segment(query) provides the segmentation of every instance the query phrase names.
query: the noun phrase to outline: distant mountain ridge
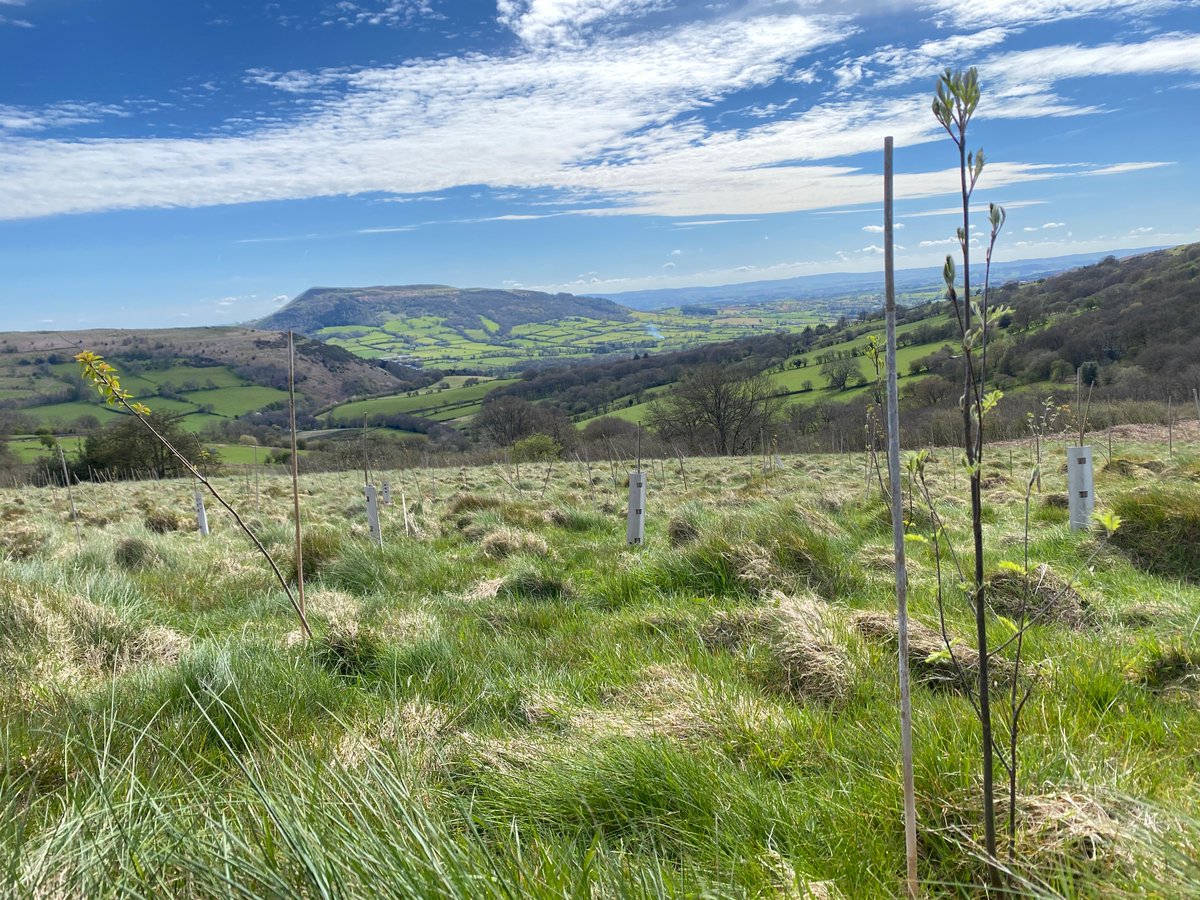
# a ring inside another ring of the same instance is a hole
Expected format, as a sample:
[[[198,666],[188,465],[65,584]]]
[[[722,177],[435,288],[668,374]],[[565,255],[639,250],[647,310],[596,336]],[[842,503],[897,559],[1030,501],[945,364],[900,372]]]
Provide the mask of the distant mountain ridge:
[[[882,262],[878,272],[852,273],[828,273],[784,279],[757,281],[725,285],[648,290],[596,295],[638,310],[653,310],[699,303],[762,303],[786,299],[807,300],[833,299],[861,293],[882,292]],[[1123,258],[1165,248],[1154,247],[1109,251],[994,263],[992,267],[993,284],[1016,280],[1026,281],[1049,276],[1097,262],[1109,256]],[[938,266],[896,270],[896,290],[904,292],[940,287],[943,270]]]
[[[476,288],[464,289],[443,285],[417,285],[350,288],[316,287],[304,292],[278,311],[258,321],[254,327],[270,330],[293,330],[310,335],[324,328],[347,326],[381,326],[391,319],[430,316],[443,318],[450,327],[485,329],[489,319],[501,334],[518,325],[575,317],[629,321],[629,310],[605,298],[585,298],[566,293],[551,294],[537,291]]]

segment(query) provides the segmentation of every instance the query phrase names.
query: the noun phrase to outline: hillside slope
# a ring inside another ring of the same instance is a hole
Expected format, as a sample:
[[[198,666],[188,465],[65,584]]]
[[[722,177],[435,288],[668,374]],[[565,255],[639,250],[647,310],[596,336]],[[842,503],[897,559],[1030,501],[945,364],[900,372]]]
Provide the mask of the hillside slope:
[[[237,416],[282,402],[287,384],[287,335],[238,327],[144,330],[104,329],[66,332],[0,332],[0,408],[12,410],[40,423],[65,423],[86,415],[104,417],[107,411],[79,377],[72,355],[83,348],[99,353],[117,366],[128,389],[157,409],[187,415],[190,427],[214,418]],[[388,393],[412,386],[396,374],[339,348],[301,336],[297,338],[297,387],[306,405],[317,407],[342,401],[356,395]]]
[[[355,288],[312,288],[297,297],[279,311],[259,321],[258,327],[270,330],[293,330],[312,335],[324,328],[359,325],[382,326],[393,318],[439,317],[452,327],[507,333],[515,326],[572,317],[581,317],[625,321],[629,319],[629,311],[610,300],[577,297],[567,293],[552,294],[526,290],[461,289],[443,285],[408,285]]]

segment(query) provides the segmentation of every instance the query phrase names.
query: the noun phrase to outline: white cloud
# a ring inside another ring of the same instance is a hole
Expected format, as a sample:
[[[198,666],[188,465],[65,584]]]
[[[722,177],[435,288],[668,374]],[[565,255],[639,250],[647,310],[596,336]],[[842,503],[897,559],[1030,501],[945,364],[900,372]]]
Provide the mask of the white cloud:
[[[981,0],[968,4],[952,0],[929,0],[924,5],[935,12],[936,16],[944,22],[958,26],[977,25],[1026,25],[1043,22],[1054,22],[1101,15],[1141,16],[1190,5],[1187,1],[1169,0]]]
[[[724,224],[767,213],[878,203],[878,175],[833,160],[879,150],[880,134],[892,133],[901,148],[942,138],[929,113],[927,91],[886,98],[872,93],[826,100],[745,129],[721,130],[704,122],[698,112],[718,100],[783,80],[807,54],[828,49],[853,31],[843,20],[799,15],[750,16],[688,24],[631,36],[611,36],[600,26],[659,8],[649,0],[501,0],[501,14],[533,47],[508,57],[476,56],[412,61],[405,65],[361,70],[275,73],[255,70],[246,77],[294,96],[302,113],[289,123],[239,125],[229,136],[185,139],[11,139],[0,143],[0,219],[124,208],[196,206],[369,193],[421,195],[473,184],[508,190],[535,189],[572,202],[574,215],[646,214],[689,218],[678,225]],[[996,56],[1004,86],[988,114],[994,118],[1086,112],[1049,92],[1056,80],[1100,72],[1200,71],[1200,35],[1163,35],[1132,46],[1046,48]],[[989,189],[1053,178],[1120,174],[1165,164],[1158,161],[1047,165],[1016,161],[990,164],[985,175]],[[897,197],[902,200],[952,194],[958,173],[948,169],[897,175]],[[946,38],[966,47],[990,47],[1002,36],[984,33]],[[536,37],[547,29],[565,39]],[[364,229],[369,234],[412,227]]]
[[[862,231],[870,233],[883,233],[885,229],[882,225],[871,224],[863,226]],[[905,227],[904,223],[895,223],[893,227],[897,230],[902,229]]]
[[[959,243],[957,237],[949,237],[944,239],[928,240],[923,240],[919,242],[919,247],[926,247],[943,246],[956,245]]]
[[[1060,228],[1065,226],[1065,223],[1059,222],[1047,222],[1040,227],[1045,230]]]
[[[18,132],[33,133],[55,129],[96,123],[109,118],[123,118],[131,115],[127,109],[113,104],[73,101],[64,101],[38,109],[0,104],[0,132]]]
[[[1155,231],[1154,227],[1143,226],[1131,229],[1129,233],[1133,235],[1149,234]]]
[[[661,0],[497,0],[498,21],[513,30],[524,43],[531,46],[565,45],[580,46],[588,34],[597,29],[612,28],[623,19],[636,18],[671,5]]]
[[[435,12],[429,0],[356,0],[339,0],[322,10],[325,17],[323,24],[338,24],[348,27],[363,25],[403,26],[421,18],[428,18],[434,16]]]

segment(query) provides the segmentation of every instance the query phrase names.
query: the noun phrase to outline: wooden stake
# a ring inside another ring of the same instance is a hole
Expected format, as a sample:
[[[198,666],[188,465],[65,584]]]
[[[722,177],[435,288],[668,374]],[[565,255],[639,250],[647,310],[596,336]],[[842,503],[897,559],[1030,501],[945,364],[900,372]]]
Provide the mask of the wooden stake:
[[[294,335],[290,330],[288,334],[289,364],[288,388],[289,392],[289,414],[291,437],[291,468],[293,495],[294,529],[294,549],[297,585],[297,600],[300,617],[306,619],[306,607],[304,590],[301,521],[298,481],[298,451],[296,427]],[[256,496],[257,494],[257,466],[256,468]]]
[[[908,650],[907,577],[905,559],[902,488],[901,484],[898,397],[896,354],[896,319],[894,255],[893,194],[893,137],[887,136],[884,148],[884,222],[886,313],[887,342],[886,349],[888,405],[888,461],[894,550],[899,647],[899,673],[901,708],[901,729],[906,857],[906,883],[908,895],[913,898],[918,896],[916,825],[912,740],[912,719],[908,664]]]
[[[70,476],[65,461],[65,456],[62,447],[61,442],[57,442],[57,447],[59,454],[67,492],[71,516],[74,527],[76,539],[77,549],[81,546],[81,532],[74,500]]]

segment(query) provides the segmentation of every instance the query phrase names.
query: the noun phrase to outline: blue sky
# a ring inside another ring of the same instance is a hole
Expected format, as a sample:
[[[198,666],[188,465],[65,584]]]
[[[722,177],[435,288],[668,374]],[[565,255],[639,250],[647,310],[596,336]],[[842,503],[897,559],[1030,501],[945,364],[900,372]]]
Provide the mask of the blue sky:
[[[0,0],[0,329],[209,324],[257,318],[308,287],[429,282],[601,293],[880,269],[880,149],[886,133],[897,138],[898,266],[937,264],[954,230],[955,151],[929,112],[934,83],[942,68],[978,65],[985,94],[968,140],[989,158],[975,200],[1006,203],[1010,220],[996,255],[1008,260],[1200,240],[1200,3],[1195,0],[715,0],[302,0],[151,3],[146,0]]]

